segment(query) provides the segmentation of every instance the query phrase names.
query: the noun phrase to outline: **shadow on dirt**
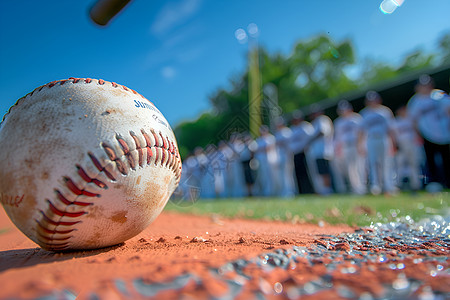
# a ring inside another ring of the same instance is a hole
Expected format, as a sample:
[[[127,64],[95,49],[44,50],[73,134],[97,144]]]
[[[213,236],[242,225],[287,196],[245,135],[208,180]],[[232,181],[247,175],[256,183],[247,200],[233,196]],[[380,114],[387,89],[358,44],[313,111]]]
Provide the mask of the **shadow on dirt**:
[[[114,250],[124,245],[124,243],[100,249],[91,250],[75,251],[55,252],[44,250],[40,248],[34,248],[0,251],[0,272],[3,272],[12,269],[28,267],[36,265],[68,260],[75,258],[81,258],[93,256]]]

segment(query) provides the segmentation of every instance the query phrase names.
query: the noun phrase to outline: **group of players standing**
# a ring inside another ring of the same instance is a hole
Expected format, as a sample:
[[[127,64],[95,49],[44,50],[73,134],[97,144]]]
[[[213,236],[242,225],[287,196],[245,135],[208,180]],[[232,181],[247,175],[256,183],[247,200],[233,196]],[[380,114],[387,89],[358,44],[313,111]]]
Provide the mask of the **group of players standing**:
[[[287,127],[283,119],[278,120],[274,134],[270,133],[268,127],[263,125],[260,129],[260,136],[254,140],[249,134],[233,134],[229,141],[221,141],[218,146],[210,145],[203,149],[199,147],[183,163],[183,171],[179,192],[185,197],[198,197],[203,198],[261,196],[293,197],[295,194],[314,193],[325,195],[333,193],[376,194],[394,194],[407,183],[410,190],[414,192],[431,182],[437,182],[442,186],[450,189],[450,97],[441,90],[435,90],[432,78],[423,74],[418,80],[415,87],[415,94],[406,105],[399,108],[395,116],[389,108],[383,105],[380,95],[374,91],[369,91],[365,98],[365,107],[358,113],[354,112],[351,103],[342,99],[338,104],[337,110],[339,117],[333,121],[318,108],[310,116],[310,122],[306,121],[300,110],[293,113],[290,127]]]

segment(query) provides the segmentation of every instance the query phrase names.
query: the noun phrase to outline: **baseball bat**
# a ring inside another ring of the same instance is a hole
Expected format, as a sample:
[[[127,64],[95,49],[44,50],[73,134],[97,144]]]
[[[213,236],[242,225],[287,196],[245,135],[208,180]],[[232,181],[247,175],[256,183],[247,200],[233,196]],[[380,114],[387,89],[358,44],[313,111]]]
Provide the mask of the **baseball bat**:
[[[106,26],[110,21],[114,17],[132,0],[98,0],[90,9],[89,13],[91,20],[97,24],[102,26]]]

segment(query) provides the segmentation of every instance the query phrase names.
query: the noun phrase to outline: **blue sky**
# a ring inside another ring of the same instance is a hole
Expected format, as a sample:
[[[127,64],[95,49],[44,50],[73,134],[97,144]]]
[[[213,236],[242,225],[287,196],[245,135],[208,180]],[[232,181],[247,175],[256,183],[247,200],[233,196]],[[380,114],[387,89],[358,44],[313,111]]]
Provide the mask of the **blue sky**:
[[[335,41],[352,39],[358,59],[371,57],[395,64],[405,55],[418,48],[434,52],[439,37],[450,29],[450,0],[408,0],[391,15],[383,15],[378,8],[381,0],[296,0],[274,1],[251,0],[243,1],[184,0],[162,1],[134,0],[106,27],[95,26],[90,20],[87,11],[95,1],[43,1],[25,0],[21,1],[0,1],[0,115],[4,114],[15,101],[37,87],[51,81],[71,77],[83,77],[98,78],[123,84],[137,91],[153,102],[161,110],[173,127],[182,121],[194,119],[210,107],[208,97],[218,88],[227,88],[229,79],[245,70],[247,45],[239,43],[233,34],[239,28],[246,28],[249,23],[256,23],[259,29],[259,42],[272,52],[277,51],[288,55],[297,41],[310,38],[320,33],[328,34]]]

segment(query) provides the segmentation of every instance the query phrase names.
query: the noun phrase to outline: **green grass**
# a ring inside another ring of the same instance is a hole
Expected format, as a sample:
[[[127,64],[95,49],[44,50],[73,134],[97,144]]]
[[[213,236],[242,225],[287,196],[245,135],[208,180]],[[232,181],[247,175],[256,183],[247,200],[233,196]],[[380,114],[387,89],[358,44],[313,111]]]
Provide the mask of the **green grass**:
[[[314,195],[300,196],[294,199],[266,198],[223,199],[209,200],[199,200],[195,202],[181,201],[169,201],[165,209],[171,211],[199,215],[216,215],[227,217],[278,220],[303,223],[301,222],[315,223],[324,222],[332,224],[344,224],[360,226],[365,226],[379,222],[384,223],[408,216],[416,221],[434,214],[447,214],[450,202],[450,196],[448,192],[436,194],[419,193],[415,196],[405,193],[389,197],[379,196],[334,195],[325,197]]]

